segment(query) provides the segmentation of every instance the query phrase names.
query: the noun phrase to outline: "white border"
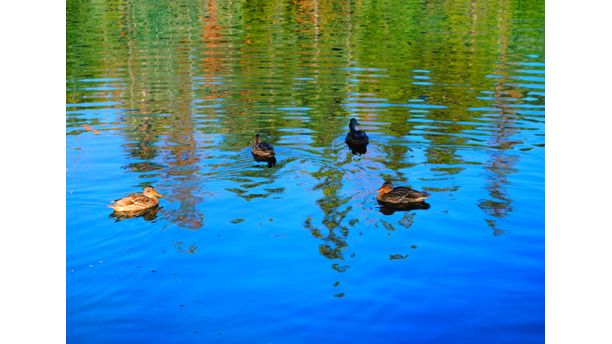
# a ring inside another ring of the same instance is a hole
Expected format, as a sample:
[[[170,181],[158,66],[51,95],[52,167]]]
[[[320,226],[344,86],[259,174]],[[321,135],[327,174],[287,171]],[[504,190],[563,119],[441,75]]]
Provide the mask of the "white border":
[[[0,308],[2,313],[1,343],[65,343],[66,294],[65,185],[65,1],[35,1],[21,2],[11,1],[0,4],[0,31],[2,35],[1,73],[2,93],[0,132],[2,152],[2,189],[0,196],[2,245],[0,260],[2,275]]]
[[[612,305],[612,258],[612,229],[611,206],[612,189],[609,181],[612,174],[612,132],[611,125],[612,111],[608,103],[612,97],[612,58],[610,54],[612,28],[608,3],[591,1],[546,1],[546,249],[546,338],[548,343],[612,343],[610,324]]]
[[[610,40],[612,32],[609,7],[606,2],[584,1],[547,1],[546,8],[546,267],[546,338],[548,343],[612,343],[612,335],[608,329],[612,302],[611,253],[612,249],[610,209],[612,190],[609,181],[612,144],[611,108],[607,103],[612,98]],[[1,57],[3,93],[1,110],[0,140],[2,151],[2,192],[0,196],[3,247],[0,251],[3,277],[1,302],[4,328],[0,333],[0,342],[54,343],[65,341],[65,53],[65,2],[30,1],[2,3],[0,10],[0,25],[3,47]],[[32,201],[44,198],[45,207]]]

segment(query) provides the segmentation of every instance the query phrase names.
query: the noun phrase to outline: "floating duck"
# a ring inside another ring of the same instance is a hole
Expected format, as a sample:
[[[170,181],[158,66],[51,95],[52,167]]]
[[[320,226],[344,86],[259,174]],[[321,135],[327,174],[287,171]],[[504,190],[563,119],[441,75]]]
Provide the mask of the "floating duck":
[[[367,151],[367,146],[369,142],[368,137],[365,132],[361,130],[357,130],[356,127],[359,124],[356,119],[352,118],[349,123],[350,132],[347,135],[345,141],[351,150],[353,154],[365,154]]]
[[[252,145],[251,152],[253,157],[255,161],[260,162],[267,162],[269,167],[275,166],[276,162],[275,154],[273,146],[268,143],[260,141],[259,134],[256,134],[253,146]]]
[[[142,211],[155,207],[159,204],[158,198],[164,197],[157,192],[154,188],[150,186],[146,186],[143,191],[143,193],[138,193],[130,195],[118,200],[113,201],[113,203],[108,206],[117,212],[127,212],[134,215],[142,213]]]
[[[426,199],[430,197],[430,194],[426,192],[417,191],[407,187],[396,187],[394,188],[392,183],[387,181],[383,184],[381,188],[377,190],[377,198],[378,202],[384,205],[393,207],[412,206],[416,203],[422,202]]]
[[[349,123],[349,127],[350,131],[346,137],[345,142],[350,145],[367,145],[369,142],[368,136],[366,134],[363,130],[357,130],[356,127],[359,123],[356,119],[352,118]]]

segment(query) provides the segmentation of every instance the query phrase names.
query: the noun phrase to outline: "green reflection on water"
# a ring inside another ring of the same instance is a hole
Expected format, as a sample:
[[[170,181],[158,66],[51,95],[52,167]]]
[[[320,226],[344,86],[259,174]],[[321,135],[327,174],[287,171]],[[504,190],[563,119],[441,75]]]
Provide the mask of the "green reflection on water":
[[[124,166],[125,170],[172,182],[169,197],[180,205],[164,216],[183,227],[195,229],[202,227],[206,218],[196,207],[204,199],[200,181],[217,168],[229,172],[227,178],[239,184],[226,190],[247,200],[281,194],[286,190],[270,186],[281,168],[302,161],[288,156],[274,169],[232,169],[232,159],[214,162],[209,169],[202,160],[208,157],[200,149],[237,153],[249,145],[255,132],[261,132],[267,141],[281,147],[301,149],[305,159],[316,158],[333,161],[309,172],[322,196],[315,202],[321,211],[320,226],[307,219],[305,226],[321,241],[320,253],[331,259],[342,259],[353,222],[360,220],[351,214],[351,200],[367,197],[343,192],[345,177],[354,158],[337,148],[339,139],[347,130],[347,118],[356,117],[366,124],[366,130],[378,136],[380,144],[366,168],[385,167],[382,177],[406,181],[405,169],[416,166],[410,144],[423,150],[431,175],[422,180],[435,180],[460,175],[468,164],[482,164],[458,153],[463,148],[495,147],[485,165],[488,198],[478,202],[495,234],[504,233],[495,222],[512,212],[511,201],[504,188],[516,162],[511,137],[523,116],[512,106],[531,95],[531,106],[544,106],[544,97],[533,93],[514,77],[519,69],[532,73],[534,68],[515,64],[529,54],[543,56],[543,1],[356,1],[344,2],[322,1],[67,1],[67,104],[67,134],[80,135],[88,132],[84,125],[101,130],[119,130],[127,142],[121,147],[134,162]],[[120,116],[112,122],[82,114],[83,103],[114,102],[106,107],[121,109]],[[458,191],[460,184],[445,188],[431,186],[429,191]],[[398,224],[408,228],[416,219],[410,215]],[[395,231],[395,224],[385,220],[383,227]],[[491,117],[490,112],[472,110],[487,107],[499,116]]]

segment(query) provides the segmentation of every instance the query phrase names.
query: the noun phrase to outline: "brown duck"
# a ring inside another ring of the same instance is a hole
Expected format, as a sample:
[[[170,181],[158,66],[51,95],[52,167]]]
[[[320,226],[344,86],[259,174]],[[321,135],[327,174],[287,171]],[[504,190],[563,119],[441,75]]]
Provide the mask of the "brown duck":
[[[274,166],[276,163],[275,152],[273,146],[268,143],[260,141],[259,134],[256,134],[253,146],[251,148],[251,152],[253,157],[255,161],[260,162],[265,161],[263,162],[268,162],[268,167]]]
[[[138,193],[127,196],[118,200],[113,201],[113,203],[108,206],[113,209],[117,212],[127,212],[134,213],[151,208],[156,207],[159,203],[158,198],[164,197],[157,192],[154,188],[150,186],[146,186],[143,191],[143,193]]]
[[[426,192],[417,191],[407,187],[395,187],[394,189],[392,182],[385,182],[380,189],[377,190],[377,199],[379,203],[391,206],[403,206],[408,205],[412,203],[422,202],[426,199],[430,197],[430,194]]]

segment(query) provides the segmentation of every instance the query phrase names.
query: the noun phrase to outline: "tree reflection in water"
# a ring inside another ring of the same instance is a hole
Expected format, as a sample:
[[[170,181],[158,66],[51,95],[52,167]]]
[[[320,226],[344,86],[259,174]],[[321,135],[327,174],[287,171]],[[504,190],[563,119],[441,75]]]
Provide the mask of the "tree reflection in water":
[[[388,4],[399,11],[385,14],[376,2],[335,3],[303,1],[274,2],[257,1],[222,3],[215,1],[156,4],[135,0],[114,5],[68,2],[69,12],[89,14],[69,17],[67,38],[71,45],[67,55],[68,100],[76,105],[80,102],[114,102],[112,115],[93,115],[71,109],[67,112],[69,135],[84,135],[83,125],[101,129],[103,125],[123,136],[124,169],[163,189],[168,203],[159,215],[178,226],[195,230],[205,226],[203,184],[212,180],[225,183],[224,190],[243,200],[282,198],[289,187],[278,182],[284,175],[304,173],[305,192],[320,192],[313,215],[304,225],[317,240],[321,256],[333,260],[346,260],[351,230],[357,223],[394,229],[398,226],[412,227],[419,213],[414,209],[381,219],[372,215],[390,214],[392,209],[377,208],[369,183],[388,177],[402,182],[417,177],[423,189],[432,192],[432,205],[437,197],[462,192],[465,171],[481,165],[487,174],[483,188],[488,196],[476,202],[496,235],[503,232],[497,223],[512,212],[512,195],[508,192],[509,178],[519,160],[512,137],[520,126],[514,105],[520,104],[526,88],[513,83],[511,60],[528,52],[512,46],[519,31],[521,39],[539,41],[538,35],[520,30],[522,22],[513,16],[518,10],[513,1],[501,1],[496,7],[473,1],[441,6],[425,2],[409,6]],[[264,131],[267,140],[285,154],[274,168],[254,168],[247,151],[255,132]],[[371,142],[363,151],[336,148],[346,133],[346,127],[351,116],[363,120]],[[476,90],[493,90],[493,98],[484,103],[499,110],[495,117],[469,110],[484,104]],[[444,20],[430,21],[426,31],[404,18],[446,18],[453,12],[468,14],[453,17],[453,26]],[[84,78],[107,78],[105,89],[89,90],[80,82]],[[362,30],[357,27],[377,27],[380,31]],[[486,76],[494,71],[500,77],[494,80]],[[89,16],[101,21],[86,21]]]
[[[502,235],[505,231],[498,226],[498,220],[505,218],[512,212],[512,200],[509,196],[506,188],[509,183],[508,175],[518,172],[514,167],[519,157],[508,153],[517,144],[523,143],[519,141],[513,141],[509,138],[517,132],[514,130],[516,114],[511,104],[506,103],[508,99],[519,99],[523,97],[521,90],[507,85],[510,78],[507,70],[512,67],[507,64],[508,34],[500,35],[500,61],[498,73],[500,77],[495,86],[493,103],[499,115],[494,118],[495,128],[494,133],[489,143],[492,148],[489,162],[485,163],[485,168],[489,173],[486,178],[487,182],[486,188],[491,199],[478,201],[478,205],[485,213],[493,218],[484,220],[493,231],[494,236]],[[508,32],[509,19],[506,7],[500,6],[502,13],[499,18],[502,32]]]

